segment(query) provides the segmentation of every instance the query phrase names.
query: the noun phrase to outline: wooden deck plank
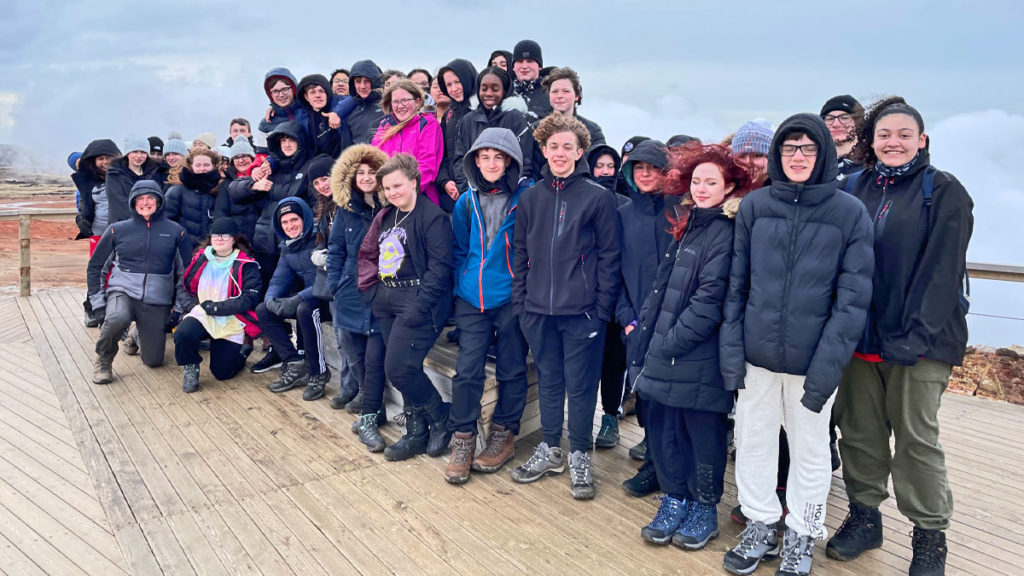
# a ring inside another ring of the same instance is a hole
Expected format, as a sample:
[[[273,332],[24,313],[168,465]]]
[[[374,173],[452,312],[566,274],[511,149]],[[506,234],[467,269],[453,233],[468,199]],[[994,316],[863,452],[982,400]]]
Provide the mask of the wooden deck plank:
[[[225,574],[229,571],[212,544],[208,540],[205,533],[200,527],[192,513],[188,513],[166,517],[168,526],[173,533],[189,562],[192,569],[196,574],[209,575],[216,575]]]
[[[80,574],[87,575],[84,571],[72,562],[43,537],[36,533],[29,525],[22,521],[17,513],[7,509],[3,502],[0,502],[0,531],[21,554],[31,559],[46,574],[76,575]]]
[[[3,535],[2,531],[0,531],[0,573],[12,576],[47,576],[46,572],[28,556]]]
[[[29,414],[13,412],[8,407],[0,403],[0,434],[23,447],[23,451],[31,453],[39,460],[44,462],[55,472],[64,474],[71,478],[78,479],[83,477],[87,478],[88,474],[77,448],[57,438],[47,430],[39,426],[39,421]],[[58,435],[65,435],[68,429],[57,429],[53,432]]]
[[[194,512],[194,519],[206,535],[207,541],[211,543],[221,560],[222,564],[228,568],[228,572],[240,576],[246,576],[259,573],[254,560],[246,551],[234,533],[221,516],[216,507],[206,510]]]

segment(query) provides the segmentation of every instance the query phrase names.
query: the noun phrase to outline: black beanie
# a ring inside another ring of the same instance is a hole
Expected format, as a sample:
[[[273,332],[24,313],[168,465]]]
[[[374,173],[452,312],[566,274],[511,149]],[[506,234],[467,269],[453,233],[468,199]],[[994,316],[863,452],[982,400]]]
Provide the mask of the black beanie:
[[[543,61],[541,47],[535,41],[529,40],[522,40],[515,45],[513,52],[513,59],[511,64],[519,60],[528,59],[536,61],[539,66],[543,68]]]
[[[210,229],[210,235],[219,235],[228,234],[234,237],[239,236],[239,229],[237,224],[234,219],[227,217],[220,217],[214,221]]]
[[[308,181],[312,184],[313,181],[325,176],[329,176],[335,160],[326,154],[320,154],[310,161],[306,169]]]
[[[162,153],[163,149],[163,140],[156,136],[152,136],[148,138],[148,140],[150,147],[150,153]]]
[[[624,157],[628,154],[632,152],[638,143],[651,139],[645,136],[635,136],[626,141],[621,150],[620,156]]]
[[[832,98],[827,101],[822,108],[819,115],[822,117],[833,111],[839,110],[849,114],[854,114],[863,109],[860,103],[851,95],[840,95]]]

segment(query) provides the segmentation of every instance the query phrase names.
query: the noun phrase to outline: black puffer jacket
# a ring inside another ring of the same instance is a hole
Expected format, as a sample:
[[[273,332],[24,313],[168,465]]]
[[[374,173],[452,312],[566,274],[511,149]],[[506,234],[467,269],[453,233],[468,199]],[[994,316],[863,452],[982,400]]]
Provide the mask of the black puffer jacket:
[[[741,204],[736,221],[733,260],[721,336],[721,364],[727,390],[742,389],[746,362],[777,373],[806,375],[802,405],[818,413],[835,390],[863,329],[870,297],[873,257],[870,219],[862,203],[837,189],[837,163],[834,143],[823,121],[817,115],[799,114],[787,119],[778,129],[770,146],[768,171],[772,184],[749,194]],[[819,149],[811,175],[805,184],[791,183],[784,173],[778,151],[788,134],[797,130],[806,133]]]
[[[349,83],[350,95],[356,106],[349,114],[341,131],[342,138],[341,143],[342,150],[353,144],[370,144],[372,139],[385,115],[380,104],[382,97],[382,74],[380,68],[371,60],[363,60],[355,63],[352,68]],[[356,77],[365,77],[371,80],[372,90],[366,98],[359,97],[355,85]]]
[[[142,175],[137,175],[130,169],[128,157],[123,156],[112,161],[108,169],[106,177],[106,186],[109,216],[109,224],[130,219],[134,215],[129,203],[129,198],[133,185],[137,182],[144,180],[152,180],[163,186],[167,173],[162,165],[149,157],[142,166]]]
[[[932,207],[926,208],[922,191],[923,176],[930,163],[928,151],[920,150],[917,164],[904,176],[884,178],[873,170],[860,175],[851,193],[865,204],[869,213],[874,215],[874,288],[866,329],[857,350],[863,353],[880,354],[884,360],[912,366],[920,356],[955,365],[961,365],[967,342],[966,305],[961,300],[961,284],[966,268],[966,252],[973,229],[973,201],[961,183],[952,175],[937,170],[934,175]]]
[[[219,179],[219,173],[214,171],[203,174],[195,174],[186,166],[180,173],[182,184],[172,186],[167,190],[164,209],[165,217],[176,222],[186,230],[193,246],[198,246],[210,233]]]
[[[730,270],[733,238],[733,221],[721,208],[708,209],[692,208],[686,231],[680,241],[672,243],[663,254],[655,282],[639,314],[637,326],[626,340],[631,371],[643,365],[634,383],[642,398],[677,408],[718,412],[730,412],[733,393],[725,389],[719,365],[719,329]]]
[[[473,110],[472,97],[477,91],[476,84],[477,72],[472,63],[463,59],[456,59],[438,71],[440,91],[450,97],[447,87],[444,81],[444,72],[451,71],[458,77],[463,89],[463,102],[456,102],[453,98],[449,109],[442,118],[440,122],[444,138],[444,154],[436,181],[440,194],[445,195],[445,188],[448,182],[455,181],[455,169],[453,164],[456,156],[455,152],[459,125],[460,121]]]
[[[311,149],[311,155],[325,154],[335,159],[340,155],[342,138],[348,114],[355,108],[355,101],[349,97],[341,97],[334,94],[328,80],[322,74],[314,74],[303,77],[297,88],[297,98],[301,103],[306,113],[306,130],[309,138]],[[327,98],[325,106],[319,110],[314,110],[305,96],[306,89],[313,85],[319,86],[325,91]],[[331,112],[337,114],[343,123],[336,129],[332,129],[329,124],[329,119],[323,115]]]
[[[260,214],[259,205],[252,203],[242,203],[233,201],[229,192],[231,185],[246,177],[240,176],[233,166],[229,166],[224,180],[220,185],[220,190],[216,197],[213,212],[213,220],[222,217],[228,217],[234,220],[239,227],[239,231],[251,242],[254,238],[255,232],[255,226]]]
[[[303,199],[290,197],[281,200],[275,207],[273,215],[273,226],[276,237],[281,242],[281,256],[270,280],[264,301],[274,298],[280,298],[297,294],[310,301],[316,300],[312,290],[317,274],[317,269],[310,257],[316,247],[315,224],[312,211]],[[296,239],[289,239],[280,224],[280,215],[285,207],[301,216],[303,223],[302,233]]]
[[[115,158],[121,156],[120,151],[112,140],[106,139],[91,141],[83,152],[76,172],[72,174],[72,179],[79,192],[78,213],[76,217],[76,224],[79,228],[80,233],[77,239],[102,234],[101,228],[105,230],[108,219],[108,206],[104,190],[104,199],[100,208],[102,212],[97,220],[96,203],[93,196],[94,189],[106,185],[104,178],[100,178],[95,168],[95,161],[97,157],[106,155]],[[101,225],[93,227],[97,222]]]

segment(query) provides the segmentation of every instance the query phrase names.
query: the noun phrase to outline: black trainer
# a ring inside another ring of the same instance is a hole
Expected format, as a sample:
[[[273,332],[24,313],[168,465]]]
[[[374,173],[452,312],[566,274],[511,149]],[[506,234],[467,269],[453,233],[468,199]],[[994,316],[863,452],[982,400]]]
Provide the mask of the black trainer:
[[[842,561],[847,561],[855,559],[864,551],[881,547],[883,542],[883,532],[882,519],[879,509],[861,505],[855,502],[849,502],[849,513],[840,527],[826,545],[826,554],[831,558]]]
[[[314,401],[322,398],[325,394],[326,384],[330,381],[332,374],[328,367],[323,373],[309,376],[305,390],[303,392],[303,399],[306,401]]]
[[[622,483],[623,490],[628,494],[635,497],[644,497],[660,489],[660,487],[653,462],[649,461],[645,461],[638,470],[636,475]]]
[[[250,371],[253,373],[262,373],[282,366],[283,362],[279,355],[271,348],[262,358],[250,367]]]
[[[913,530],[912,543],[913,555],[908,574],[912,576],[944,576],[947,551],[946,540],[944,532],[940,530],[926,530],[915,526]]]

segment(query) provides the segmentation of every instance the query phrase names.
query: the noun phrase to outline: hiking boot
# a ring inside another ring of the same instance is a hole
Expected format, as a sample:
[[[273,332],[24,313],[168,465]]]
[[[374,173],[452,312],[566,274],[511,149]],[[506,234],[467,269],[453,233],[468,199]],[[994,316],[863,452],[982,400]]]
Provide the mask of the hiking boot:
[[[486,439],[486,444],[484,450],[472,460],[472,470],[481,472],[490,473],[498,471],[502,466],[513,458],[515,454],[515,436],[508,428],[496,423],[492,423]]]
[[[426,453],[429,439],[429,433],[426,418],[419,409],[407,408],[405,412],[405,420],[406,432],[399,441],[385,449],[384,454],[386,459],[390,461],[401,461],[411,458],[416,455]]]
[[[356,394],[348,403],[344,405],[345,410],[350,413],[357,414],[362,414],[363,398],[363,391],[359,390]]]
[[[671,497],[666,495],[662,497],[660,506],[653,520],[641,530],[641,536],[645,541],[661,545],[666,544],[672,539],[673,535],[679,528],[688,515],[690,506],[689,502]]]
[[[646,461],[632,478],[628,479],[622,483],[623,490],[628,494],[635,497],[644,497],[660,489],[660,487],[653,462]]]
[[[448,483],[457,484],[464,484],[469,480],[470,474],[470,470],[476,446],[476,435],[470,432],[455,432],[451,442],[452,450],[451,456],[445,471],[445,479]]]
[[[373,453],[377,453],[385,450],[386,444],[385,440],[380,434],[378,429],[379,423],[378,413],[361,415],[356,421],[359,440],[368,447],[369,452]]]
[[[281,367],[283,363],[281,358],[272,347],[262,358],[250,367],[250,372],[256,374],[266,372],[273,369]]]
[[[380,409],[376,413],[376,426],[379,428],[387,424],[387,418],[385,406],[382,402]],[[353,423],[351,430],[353,434],[358,434],[360,423],[360,419],[358,416]]]
[[[565,468],[562,458],[562,452],[560,448],[552,448],[545,442],[541,442],[528,460],[511,471],[511,478],[518,483],[530,483],[538,480],[546,475],[551,475],[563,473]]]
[[[809,576],[813,559],[814,539],[808,535],[800,535],[791,529],[787,529],[784,536],[780,567],[776,572],[776,576]]]
[[[331,408],[337,410],[345,408],[347,404],[353,400],[358,393],[358,389],[354,387],[346,388],[343,383],[338,394],[331,398],[330,405]]]
[[[774,557],[779,555],[781,548],[776,531],[762,522],[750,521],[740,536],[740,542],[732,549],[725,554],[723,561],[723,567],[730,572],[743,576],[752,573],[763,559]]]
[[[569,458],[570,482],[571,491],[573,499],[593,499],[596,493],[594,481],[592,475],[592,467],[589,452],[575,451],[570,453]]]
[[[912,543],[913,555],[908,574],[912,576],[943,576],[945,572],[945,565],[947,552],[946,539],[944,532],[940,530],[926,530],[915,526],[913,530]]]
[[[618,420],[615,416],[604,414],[602,417],[602,422],[600,430],[595,440],[595,447],[600,448],[612,448],[616,446],[619,438],[619,426]]]
[[[713,504],[706,504],[698,502],[691,502],[688,515],[685,520],[672,537],[672,543],[677,546],[689,550],[698,550],[703,549],[709,540],[718,536],[717,506]]]
[[[113,381],[112,366],[113,356],[106,357],[97,355],[94,360],[94,370],[92,379],[93,383],[98,385],[107,384]]]
[[[647,450],[646,445],[646,436],[641,442],[634,446],[629,449],[628,453],[630,458],[634,460],[641,461],[645,460],[645,455]]]
[[[325,390],[326,384],[330,381],[332,374],[328,367],[325,371],[317,375],[310,375],[303,394],[303,400],[308,401],[314,401],[322,398],[325,394]]]
[[[826,553],[828,557],[838,560],[847,561],[855,559],[864,551],[881,547],[883,542],[883,534],[882,519],[879,509],[863,506],[855,502],[849,502],[849,513],[838,530],[828,542],[826,546]]]
[[[132,356],[139,354],[138,337],[138,330],[136,324],[132,323],[122,343],[122,351],[126,354]]]
[[[431,457],[436,457],[440,456],[447,450],[452,438],[452,431],[448,429],[448,416],[451,404],[437,400],[433,405],[429,405],[423,409],[423,413],[427,419],[428,424],[429,438],[426,450],[427,455]]]
[[[304,359],[285,363],[282,368],[282,374],[279,380],[272,382],[267,388],[274,393],[282,393],[290,390],[298,386],[305,386],[309,378],[309,371]]]
[[[183,391],[186,393],[192,393],[199,390],[199,378],[200,368],[199,364],[189,364],[183,366],[184,375],[183,376]]]
[[[100,324],[92,311],[86,311],[84,315],[84,326],[89,328],[96,327]]]

